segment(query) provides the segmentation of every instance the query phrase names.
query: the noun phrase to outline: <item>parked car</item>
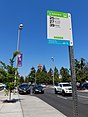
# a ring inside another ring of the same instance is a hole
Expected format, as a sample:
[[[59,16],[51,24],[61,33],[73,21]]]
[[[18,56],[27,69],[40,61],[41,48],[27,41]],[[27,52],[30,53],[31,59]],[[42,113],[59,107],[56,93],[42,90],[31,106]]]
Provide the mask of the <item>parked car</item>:
[[[7,86],[5,84],[1,83],[0,84],[0,90],[2,90]]]
[[[72,88],[71,84],[70,84],[67,82],[61,82],[63,83],[58,83],[58,85],[56,86],[54,86],[55,94],[59,93],[63,95],[64,97],[65,94],[69,94],[72,95]]]
[[[26,83],[24,83],[18,86],[18,93],[21,94],[30,94],[30,85]]]
[[[45,94],[44,93],[44,88],[40,85],[35,85],[33,88],[33,92],[34,94],[39,93]]]
[[[46,85],[43,83],[39,83],[41,84],[37,84],[43,87],[44,88],[46,88]]]
[[[84,83],[81,85],[81,89],[88,89],[88,83]]]

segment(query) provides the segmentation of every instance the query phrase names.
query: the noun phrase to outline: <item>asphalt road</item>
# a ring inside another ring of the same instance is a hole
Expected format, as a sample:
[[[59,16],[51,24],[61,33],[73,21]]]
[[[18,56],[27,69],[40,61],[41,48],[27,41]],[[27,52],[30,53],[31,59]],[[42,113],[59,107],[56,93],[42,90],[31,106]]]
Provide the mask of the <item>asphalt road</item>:
[[[52,106],[61,112],[68,117],[73,117],[73,112],[72,103],[73,99],[72,101],[72,96],[67,96],[63,97],[63,96],[58,94],[54,94],[54,89],[50,88],[46,88],[44,94],[34,94],[32,95],[36,96]],[[86,92],[79,92],[78,90],[78,105],[79,113],[79,117],[88,117],[88,91]],[[28,101],[29,99],[29,95],[25,96],[27,99]],[[4,92],[0,91],[0,95],[2,95],[2,93]],[[21,100],[22,102],[26,100]],[[29,101],[25,102],[28,103],[28,102]]]
[[[34,95],[38,97],[49,104],[64,114],[68,117],[72,117],[73,115],[73,108],[72,104],[73,106],[73,101],[72,96],[66,96],[64,97],[58,94],[54,94],[54,89],[50,88],[46,88],[48,89],[45,89],[45,93],[43,94],[36,94]],[[78,103],[79,117],[88,117],[88,92],[78,92]]]

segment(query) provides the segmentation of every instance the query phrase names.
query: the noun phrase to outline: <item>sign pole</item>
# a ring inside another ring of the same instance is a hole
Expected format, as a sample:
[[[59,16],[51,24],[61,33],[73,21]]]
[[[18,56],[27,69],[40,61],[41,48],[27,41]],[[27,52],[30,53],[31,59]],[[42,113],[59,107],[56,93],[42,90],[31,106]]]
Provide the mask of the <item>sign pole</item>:
[[[73,46],[69,46],[69,54],[70,62],[71,76],[72,90],[73,104],[73,117],[78,117],[78,100],[77,93],[76,80],[75,70],[74,61],[74,55]]]
[[[72,31],[71,18],[71,14],[69,13],[60,12],[48,10],[47,13],[47,33],[48,43],[51,44],[65,45],[69,47],[69,54],[70,62],[71,76],[72,88],[73,104],[73,117],[78,117],[78,99],[77,94],[76,81],[75,68],[74,63],[74,59],[73,44]]]

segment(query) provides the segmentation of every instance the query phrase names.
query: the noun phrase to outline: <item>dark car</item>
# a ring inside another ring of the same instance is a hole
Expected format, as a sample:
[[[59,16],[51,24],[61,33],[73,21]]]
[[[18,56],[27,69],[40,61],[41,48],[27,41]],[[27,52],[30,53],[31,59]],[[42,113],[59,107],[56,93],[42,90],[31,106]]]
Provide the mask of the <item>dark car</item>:
[[[30,94],[30,85],[26,83],[22,83],[24,84],[19,85],[18,89],[18,93],[21,94]]]
[[[44,93],[44,88],[43,87],[39,85],[35,85],[33,88],[33,92],[34,94],[39,93],[45,94]]]
[[[83,83],[81,87],[83,89],[88,89],[88,83]]]

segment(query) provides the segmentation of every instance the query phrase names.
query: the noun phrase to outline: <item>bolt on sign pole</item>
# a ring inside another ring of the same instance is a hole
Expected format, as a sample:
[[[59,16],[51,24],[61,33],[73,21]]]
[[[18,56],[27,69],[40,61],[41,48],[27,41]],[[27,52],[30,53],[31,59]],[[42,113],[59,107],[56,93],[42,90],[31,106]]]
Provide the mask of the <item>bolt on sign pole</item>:
[[[69,55],[70,61],[71,77],[72,89],[73,105],[73,117],[78,117],[78,99],[77,94],[76,81],[75,70],[74,63],[74,59],[73,44],[72,33],[71,18],[71,14],[69,13],[60,12],[49,10],[47,12],[47,33],[48,43],[51,44],[55,44],[67,46],[69,47]]]

